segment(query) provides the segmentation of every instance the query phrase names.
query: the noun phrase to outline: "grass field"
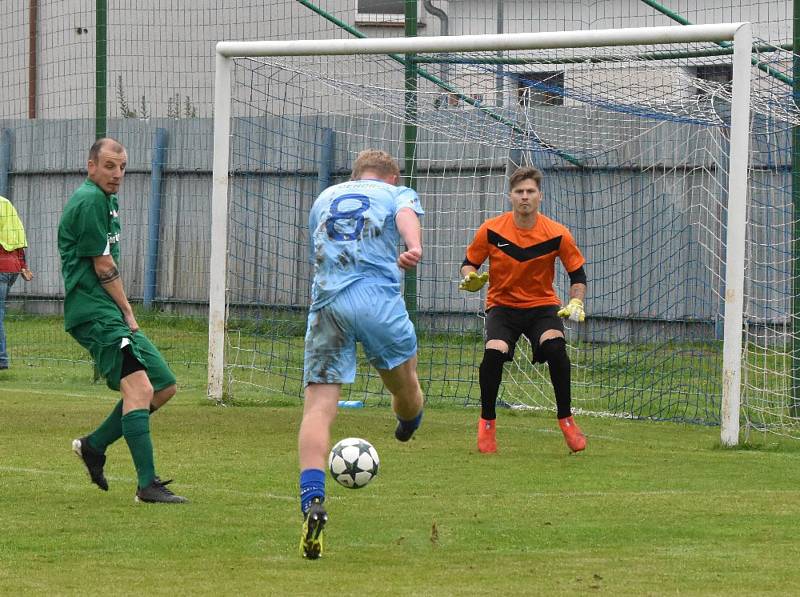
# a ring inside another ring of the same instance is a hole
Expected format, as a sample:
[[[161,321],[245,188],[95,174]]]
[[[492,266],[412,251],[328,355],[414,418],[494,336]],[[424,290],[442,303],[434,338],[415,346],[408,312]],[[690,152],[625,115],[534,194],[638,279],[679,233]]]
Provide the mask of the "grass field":
[[[159,474],[175,478],[175,489],[192,500],[187,506],[150,506],[133,504],[135,474],[123,442],[111,446],[107,470],[112,488],[107,494],[90,485],[81,465],[68,448],[71,440],[102,420],[115,398],[101,386],[65,375],[63,383],[40,383],[38,367],[22,367],[0,373],[0,447],[0,593],[5,594],[352,595],[543,595],[574,594],[645,595],[677,594],[787,595],[800,593],[798,526],[800,495],[800,452],[793,442],[750,451],[718,449],[717,428],[584,418],[590,448],[582,455],[570,456],[550,416],[501,411],[499,422],[500,454],[480,456],[474,448],[475,409],[429,408],[418,436],[406,446],[393,440],[391,415],[384,407],[341,411],[333,437],[363,436],[377,445],[383,468],[371,486],[353,492],[329,482],[329,521],[324,559],[304,562],[297,554],[299,526],[295,440],[300,406],[219,408],[207,402],[196,388],[183,393],[152,419]]]
[[[577,342],[571,356],[573,406],[583,412],[608,413],[630,418],[646,418],[719,424],[721,391],[721,345],[703,342],[615,344],[589,344]],[[226,352],[225,400],[240,404],[295,404],[300,395],[303,363],[303,332],[296,313],[270,313],[272,320],[265,316],[229,332]],[[478,335],[427,335],[419,335],[418,371],[424,393],[431,403],[460,407],[478,405],[480,392],[476,372],[482,356],[482,341]],[[61,317],[24,315],[16,311],[7,320],[12,357],[21,365],[40,367],[40,376],[31,383],[60,383],[85,380],[92,370],[87,353],[64,332]],[[800,421],[791,407],[791,361],[778,353],[770,355],[751,349],[744,375],[748,380],[747,396],[741,414],[759,428],[771,425],[774,431],[800,439]],[[207,324],[204,319],[140,312],[137,319],[179,375],[181,388],[202,391],[207,381]],[[515,363],[507,365],[499,399],[510,404],[548,410],[554,408],[552,387],[545,365],[525,363],[521,356],[527,349],[521,341]],[[389,401],[379,377],[364,358],[360,360],[355,384],[345,387],[344,399],[366,399],[370,404],[387,405]],[[759,441],[755,433],[749,440]]]
[[[593,418],[580,419],[590,441],[585,454],[569,455],[551,414],[500,410],[498,455],[479,455],[474,448],[477,409],[445,403],[428,407],[420,433],[407,445],[394,441],[392,416],[385,406],[341,411],[333,437],[362,436],[374,443],[382,459],[381,473],[369,487],[354,492],[328,481],[329,522],[323,559],[304,562],[296,552],[300,525],[297,491],[296,434],[301,412],[299,400],[285,397],[237,401],[238,406],[220,407],[205,400],[202,329],[143,319],[179,376],[182,392],[151,420],[159,475],[175,479],[174,489],[192,500],[187,506],[134,505],[135,474],[124,441],[110,447],[107,472],[112,487],[107,494],[92,486],[70,448],[70,440],[89,431],[105,417],[117,398],[100,383],[92,383],[92,366],[55,320],[22,318],[10,321],[13,368],[0,373],[0,595],[43,595],[509,595],[605,594],[610,595],[799,595],[800,443],[789,440],[774,444],[766,435],[756,449],[721,450],[716,427]]]

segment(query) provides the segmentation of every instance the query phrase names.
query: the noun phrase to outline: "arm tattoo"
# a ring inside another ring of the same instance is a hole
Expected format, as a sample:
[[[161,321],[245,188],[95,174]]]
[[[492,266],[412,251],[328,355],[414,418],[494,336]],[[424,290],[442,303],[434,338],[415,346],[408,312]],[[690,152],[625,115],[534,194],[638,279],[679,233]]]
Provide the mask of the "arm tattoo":
[[[106,285],[120,278],[120,272],[115,265],[111,270],[98,275],[99,280],[101,285]]]

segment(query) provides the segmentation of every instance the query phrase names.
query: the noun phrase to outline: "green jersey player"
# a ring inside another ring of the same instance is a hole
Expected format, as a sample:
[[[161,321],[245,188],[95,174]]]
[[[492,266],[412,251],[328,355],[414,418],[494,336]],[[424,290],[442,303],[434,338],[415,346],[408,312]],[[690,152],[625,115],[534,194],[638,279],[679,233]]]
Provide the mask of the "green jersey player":
[[[73,449],[86,466],[92,482],[107,492],[109,486],[104,473],[107,447],[123,436],[131,453],[138,477],[136,500],[144,502],[181,503],[187,500],[171,492],[156,474],[149,422],[150,414],[166,403],[176,392],[176,379],[159,352],[140,329],[126,295],[119,269],[121,228],[116,195],[124,177],[128,159],[126,149],[114,139],[104,138],[95,142],[89,152],[87,180],[75,191],[66,204],[59,224],[58,242],[65,288],[64,315],[66,331],[88,350],[110,389],[121,392],[121,398],[105,421],[92,433],[73,441]]]

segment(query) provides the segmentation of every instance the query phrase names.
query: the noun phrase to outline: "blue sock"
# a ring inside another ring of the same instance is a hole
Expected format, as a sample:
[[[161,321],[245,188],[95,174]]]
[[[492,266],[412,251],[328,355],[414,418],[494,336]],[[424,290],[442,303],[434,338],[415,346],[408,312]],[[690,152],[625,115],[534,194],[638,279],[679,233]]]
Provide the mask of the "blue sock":
[[[413,419],[409,420],[402,420],[399,416],[397,419],[403,431],[407,432],[411,432],[416,430],[420,425],[423,414],[422,409],[417,416]]]
[[[300,474],[300,489],[301,509],[304,514],[310,506],[312,499],[319,498],[324,502],[325,496],[325,472],[319,469],[305,469]]]

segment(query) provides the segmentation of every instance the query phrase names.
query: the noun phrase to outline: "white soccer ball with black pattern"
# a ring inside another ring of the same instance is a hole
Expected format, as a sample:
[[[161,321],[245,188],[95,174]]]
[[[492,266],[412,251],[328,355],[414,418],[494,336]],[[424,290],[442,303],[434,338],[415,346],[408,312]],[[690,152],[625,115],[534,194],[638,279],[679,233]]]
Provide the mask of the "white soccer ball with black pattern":
[[[377,452],[371,443],[361,438],[346,438],[335,444],[330,452],[328,464],[331,475],[337,482],[347,488],[356,489],[367,486],[378,473],[380,461]]]

